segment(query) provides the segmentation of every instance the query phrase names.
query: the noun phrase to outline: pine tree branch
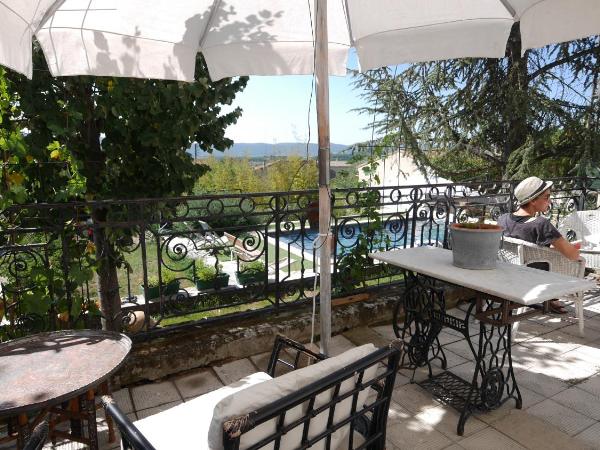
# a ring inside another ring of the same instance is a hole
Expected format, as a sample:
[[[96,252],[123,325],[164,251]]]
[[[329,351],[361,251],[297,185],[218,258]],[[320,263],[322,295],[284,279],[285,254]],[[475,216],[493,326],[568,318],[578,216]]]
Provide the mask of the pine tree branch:
[[[564,58],[556,60],[541,67],[532,73],[528,76],[528,80],[531,81],[533,80],[543,73],[553,68],[569,62],[582,56],[585,56],[590,54],[599,49],[599,47],[595,46],[593,47],[582,51],[578,53],[574,53]]]

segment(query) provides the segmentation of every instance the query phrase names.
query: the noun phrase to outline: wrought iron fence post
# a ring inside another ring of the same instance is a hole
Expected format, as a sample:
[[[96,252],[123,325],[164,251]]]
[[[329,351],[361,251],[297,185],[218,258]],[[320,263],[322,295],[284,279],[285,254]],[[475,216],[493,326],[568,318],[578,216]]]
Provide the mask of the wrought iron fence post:
[[[275,249],[274,253],[275,281],[275,309],[278,310],[280,306],[280,302],[281,292],[279,288],[279,263],[280,255],[279,251],[280,237],[281,211],[281,198],[280,194],[276,194],[275,209]],[[267,270],[266,274],[267,278],[267,290],[268,288],[268,228],[265,233],[265,266]]]
[[[140,226],[139,237],[140,243],[140,247],[142,259],[143,282],[144,300],[144,325],[146,330],[150,329],[149,328],[149,304],[148,281],[147,253],[146,242],[146,225],[145,220]],[[160,307],[161,311],[160,313],[162,317],[163,311],[163,306],[161,302]],[[144,211],[142,206],[142,216]]]
[[[418,201],[417,188],[412,187],[410,197],[412,200],[412,209],[411,225],[410,240],[410,246],[411,248],[415,246],[415,240],[417,223],[418,207]]]
[[[61,238],[61,246],[62,250],[61,255],[61,269],[63,274],[63,278],[67,303],[67,312],[68,322],[69,328],[73,328],[74,321],[71,315],[72,311],[72,301],[71,288],[69,278],[69,251],[68,247],[69,243],[67,239],[65,226],[63,226],[60,234]]]
[[[514,190],[516,185],[516,181],[510,180],[509,183],[509,198],[508,213],[512,213],[513,206],[515,203],[516,197],[515,199]]]
[[[580,180],[581,190],[580,199],[578,207],[578,210],[584,210],[588,208],[586,208],[587,188],[587,178],[585,177],[580,177],[579,182]]]

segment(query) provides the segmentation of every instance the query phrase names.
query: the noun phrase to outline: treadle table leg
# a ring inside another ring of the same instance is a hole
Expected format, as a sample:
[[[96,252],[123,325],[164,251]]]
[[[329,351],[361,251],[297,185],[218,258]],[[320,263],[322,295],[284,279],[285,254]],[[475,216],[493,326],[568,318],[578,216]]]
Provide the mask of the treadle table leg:
[[[515,307],[511,302],[478,293],[463,319],[447,314],[445,310],[445,300],[443,290],[435,286],[435,279],[407,274],[407,283],[404,297],[399,300],[394,313],[394,333],[407,343],[409,364],[404,367],[413,369],[413,380],[415,370],[419,367],[427,366],[429,370],[429,378],[419,384],[444,403],[452,406],[461,413],[456,432],[463,436],[465,422],[473,412],[494,410],[510,399],[514,399],[519,410],[522,406],[522,398],[516,381],[512,364],[511,343],[511,335],[512,323],[522,318],[511,315]],[[432,376],[431,363],[436,358],[442,362],[442,367],[446,369],[446,359],[438,338],[439,333],[444,326],[461,332],[467,341],[475,359],[475,368],[471,382],[466,381],[448,371]],[[477,346],[472,344],[469,329],[469,320],[472,316],[478,319],[480,330]],[[401,303],[403,299],[405,319],[400,321]]]
[[[431,362],[436,359],[440,360],[443,368],[447,366],[446,358],[438,338],[442,325],[433,319],[434,314],[443,313],[445,309],[445,302],[443,290],[435,286],[435,280],[427,277],[423,277],[407,272],[405,276],[405,289],[404,296],[399,298],[395,306],[393,324],[393,328],[396,336],[405,342],[407,350],[408,364],[403,359],[400,366],[413,370],[413,381],[416,368],[428,366],[429,375],[432,376]],[[404,312],[404,319],[399,318]]]

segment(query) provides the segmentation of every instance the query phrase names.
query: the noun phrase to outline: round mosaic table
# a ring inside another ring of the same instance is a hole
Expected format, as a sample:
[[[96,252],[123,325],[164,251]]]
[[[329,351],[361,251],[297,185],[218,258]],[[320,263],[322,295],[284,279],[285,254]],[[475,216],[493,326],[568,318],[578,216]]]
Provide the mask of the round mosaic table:
[[[35,411],[56,412],[58,416],[70,416],[83,418],[88,424],[87,438],[82,436],[81,429],[64,437],[88,444],[92,449],[97,448],[96,422],[94,397],[96,389],[121,367],[131,349],[131,341],[127,336],[115,332],[91,330],[69,330],[43,333],[17,339],[0,344],[0,417],[18,416],[17,446],[21,447],[29,433],[30,413]],[[76,411],[54,411],[51,409],[70,401]]]

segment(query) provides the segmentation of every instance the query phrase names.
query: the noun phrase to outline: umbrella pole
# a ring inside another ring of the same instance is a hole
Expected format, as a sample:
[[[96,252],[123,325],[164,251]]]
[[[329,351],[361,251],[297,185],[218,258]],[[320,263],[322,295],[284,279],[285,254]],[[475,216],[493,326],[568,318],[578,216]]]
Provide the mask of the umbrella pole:
[[[329,347],[331,336],[331,265],[330,226],[331,208],[329,191],[330,141],[329,107],[328,56],[327,5],[327,0],[316,0],[316,27],[315,52],[316,96],[318,131],[319,200],[319,238],[320,297],[320,352],[329,356]]]

